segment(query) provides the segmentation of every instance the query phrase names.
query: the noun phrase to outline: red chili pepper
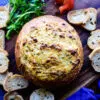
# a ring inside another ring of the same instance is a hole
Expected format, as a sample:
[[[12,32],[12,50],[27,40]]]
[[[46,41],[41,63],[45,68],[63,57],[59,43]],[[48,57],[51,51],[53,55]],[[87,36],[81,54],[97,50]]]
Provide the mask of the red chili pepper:
[[[56,0],[57,5],[58,4],[62,4],[63,5],[59,7],[60,12],[61,14],[64,13],[67,9],[67,11],[72,9],[74,6],[74,0]]]

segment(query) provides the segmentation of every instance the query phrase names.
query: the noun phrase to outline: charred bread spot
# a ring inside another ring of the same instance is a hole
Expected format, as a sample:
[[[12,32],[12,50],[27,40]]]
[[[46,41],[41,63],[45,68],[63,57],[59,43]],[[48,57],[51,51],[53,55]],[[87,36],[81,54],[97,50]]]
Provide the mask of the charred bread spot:
[[[76,30],[72,29],[67,32],[72,33]]]
[[[69,38],[73,38],[70,34]]]
[[[65,38],[65,34],[60,34],[60,36],[59,34],[60,38]]]
[[[71,39],[74,40],[75,40],[75,37],[73,35],[69,34],[66,35],[66,36]]]
[[[93,22],[89,22],[93,25],[95,24]]]
[[[45,60],[47,61],[42,65],[45,66],[46,68],[53,67],[51,65],[55,66],[59,64],[60,63],[57,59],[56,57],[52,56],[47,59],[49,60]]]
[[[92,19],[93,18],[90,18],[90,22]]]
[[[42,43],[40,47],[41,50],[47,48],[49,46],[46,44]]]
[[[67,31],[69,32],[70,35],[71,33],[71,31]]]
[[[26,42],[24,42],[23,45],[24,47],[26,44]]]
[[[61,28],[56,29],[60,32],[62,32]]]
[[[50,63],[50,59],[49,58],[46,62],[46,63]]]
[[[40,70],[36,70],[36,74],[38,74],[42,72]]]
[[[54,28],[49,24],[46,24],[46,30],[50,30]]]
[[[31,29],[36,29],[36,27],[34,26],[32,26]]]
[[[49,24],[46,24],[46,26],[51,27],[53,27]]]
[[[98,37],[100,37],[99,35]]]
[[[27,44],[28,44],[27,46],[28,48],[30,44],[31,46],[32,42],[33,41],[28,41]]]
[[[49,58],[51,62],[55,62],[56,61],[57,63],[57,58],[53,56],[49,57]]]
[[[36,44],[37,42],[39,41],[35,38],[33,39]]]
[[[55,49],[59,51],[62,51],[62,47],[58,44],[51,44],[53,45],[49,46],[50,48]]]
[[[25,46],[27,42],[26,38],[24,41],[23,39],[23,46]]]
[[[31,39],[36,43],[39,41],[35,38],[31,36]]]
[[[64,26],[67,24],[63,23],[61,24]]]
[[[86,11],[83,13],[87,14],[87,11]]]
[[[71,53],[72,56],[73,54],[73,56],[77,54],[77,51],[75,50],[69,50],[67,51]]]
[[[33,31],[36,30],[38,29],[34,26],[32,26],[30,30],[31,33]]]
[[[92,42],[93,45],[96,43]]]

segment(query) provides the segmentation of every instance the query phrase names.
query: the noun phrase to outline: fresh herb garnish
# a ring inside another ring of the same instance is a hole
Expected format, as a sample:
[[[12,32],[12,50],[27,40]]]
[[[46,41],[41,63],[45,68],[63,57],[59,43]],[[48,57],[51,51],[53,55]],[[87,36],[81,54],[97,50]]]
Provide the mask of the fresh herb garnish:
[[[34,17],[40,16],[40,15],[44,14],[43,9],[43,8],[45,4],[43,0],[10,0],[11,11],[10,12],[10,17],[7,27],[7,31],[6,38],[9,39],[10,39],[12,34],[15,33],[13,34],[18,33],[19,33],[20,30],[24,24]]]

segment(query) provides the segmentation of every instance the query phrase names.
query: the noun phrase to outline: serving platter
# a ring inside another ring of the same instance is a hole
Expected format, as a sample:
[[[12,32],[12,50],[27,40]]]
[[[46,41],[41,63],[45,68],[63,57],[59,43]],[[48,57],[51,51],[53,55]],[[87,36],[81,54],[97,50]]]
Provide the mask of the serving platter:
[[[64,87],[53,90],[52,91],[55,95],[56,100],[65,100],[65,98],[69,97],[69,96],[82,87],[85,86],[89,85],[91,83],[98,78],[100,78],[100,74],[95,72],[92,67],[90,62],[88,58],[88,54],[89,55],[91,51],[88,47],[87,44],[87,40],[90,35],[90,33],[91,32],[87,31],[79,26],[72,26],[75,28],[79,35],[82,42],[82,43],[84,50],[84,63],[82,68],[77,78],[74,80],[68,85],[64,86]],[[10,40],[6,40],[6,50],[8,51],[9,55],[10,62],[9,69],[11,71],[15,73],[19,73],[16,67],[15,56],[14,52],[15,46],[17,35],[14,35],[12,39]],[[79,9],[83,8],[94,7],[98,9],[98,14],[97,29],[100,29],[100,8],[99,10],[100,4],[100,0],[75,0],[75,5],[74,9]],[[45,10],[46,14],[51,15],[55,15],[60,17],[66,20],[67,22],[67,12],[63,15],[59,15],[58,8],[56,4],[55,6],[55,0],[46,0],[47,5],[46,6]],[[34,86],[31,82],[29,86],[27,89],[25,89],[18,92],[21,94],[22,94],[25,100],[28,100],[29,98],[30,93],[35,89],[39,87]]]

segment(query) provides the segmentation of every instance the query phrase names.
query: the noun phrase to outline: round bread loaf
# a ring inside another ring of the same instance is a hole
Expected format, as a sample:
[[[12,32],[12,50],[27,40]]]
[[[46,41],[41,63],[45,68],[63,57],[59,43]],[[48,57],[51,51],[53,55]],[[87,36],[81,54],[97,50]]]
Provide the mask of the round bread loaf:
[[[53,16],[49,15],[45,15],[34,19],[29,22],[26,24],[25,24],[20,33],[17,39],[15,50],[16,61],[18,69],[22,72],[25,77],[33,81],[34,84],[39,86],[46,87],[52,87],[61,86],[70,82],[76,77],[80,70],[82,66],[83,62],[83,51],[81,42],[79,37],[77,33],[74,28],[70,26],[67,22],[60,18]]]

